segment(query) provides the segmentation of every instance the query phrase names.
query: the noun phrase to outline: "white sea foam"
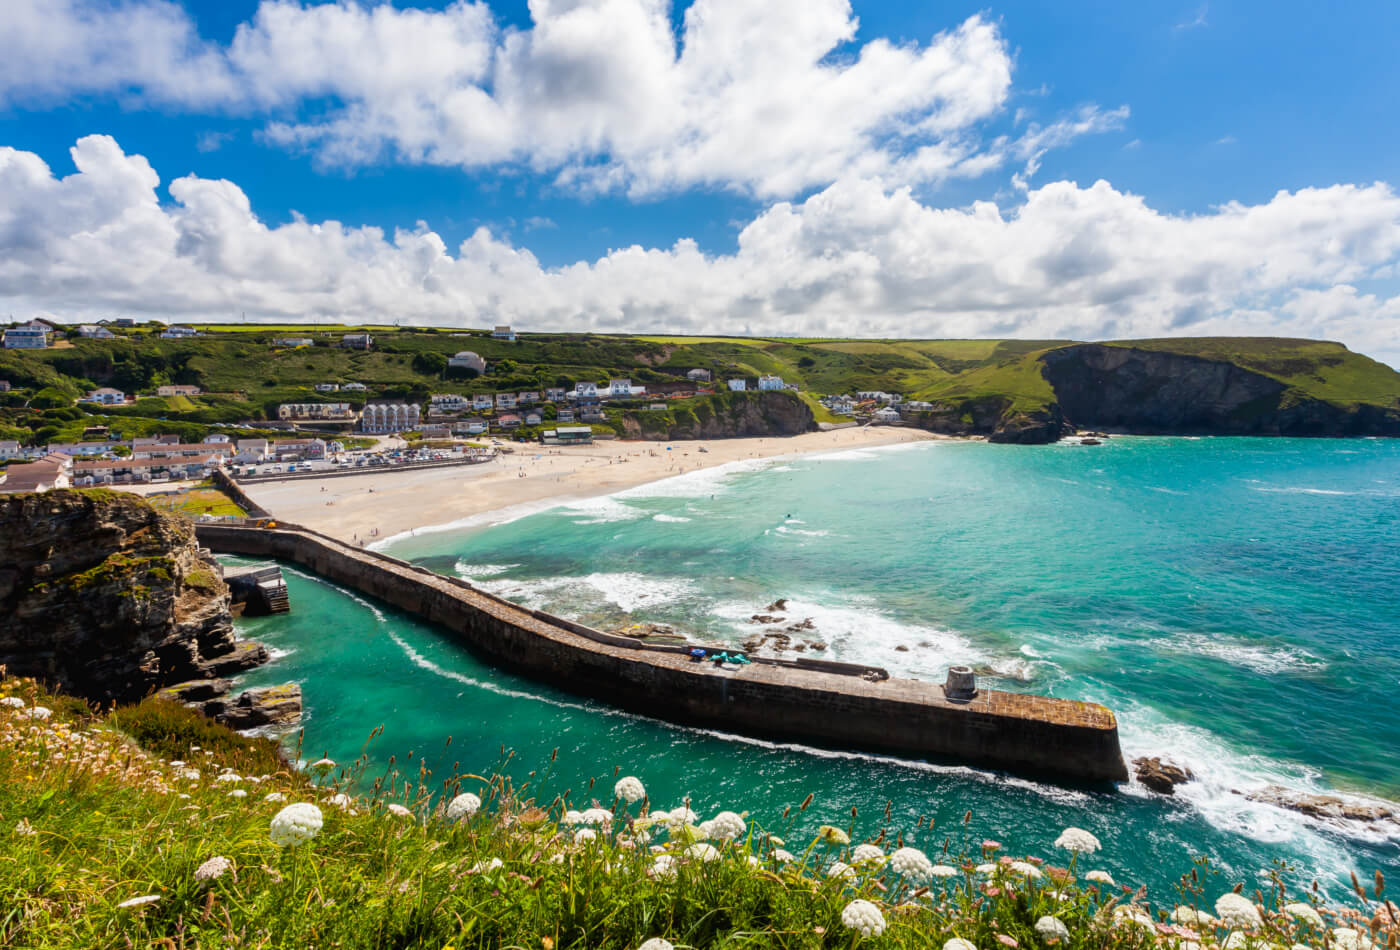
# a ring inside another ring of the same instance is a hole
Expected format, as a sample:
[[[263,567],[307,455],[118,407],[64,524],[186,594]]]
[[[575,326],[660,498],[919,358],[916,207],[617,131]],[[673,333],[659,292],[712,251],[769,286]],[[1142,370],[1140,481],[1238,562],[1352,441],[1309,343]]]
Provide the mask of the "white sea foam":
[[[269,659],[269,663],[273,663],[293,654],[297,651],[294,648],[290,649],[279,648],[264,644],[267,650]]]
[[[1166,638],[1151,640],[1151,645],[1161,651],[1193,654],[1213,658],[1262,674],[1273,674],[1303,670],[1323,670],[1327,664],[1321,659],[1299,647],[1262,645],[1245,642],[1235,638],[1197,633],[1182,633]]]
[[[776,527],[777,533],[816,537],[823,537],[829,535],[830,531],[823,529],[806,529],[790,527],[787,524]]]
[[[584,525],[636,520],[645,517],[646,511],[624,504],[614,496],[601,496],[597,497],[570,501],[558,506],[557,513],[574,519],[575,524]],[[587,516],[582,518],[574,518],[579,515]]]
[[[670,515],[662,513],[654,514],[652,520],[665,523],[680,523],[693,521],[690,517]]]
[[[1331,496],[1351,496],[1365,493],[1349,491],[1333,490],[1306,487],[1288,486],[1282,487],[1258,485],[1260,486],[1250,486],[1253,491],[1268,493],[1289,494],[1301,494]]]
[[[510,570],[520,566],[519,564],[469,564],[459,559],[454,566],[454,571],[460,578],[467,579],[489,577],[505,573]]]
[[[419,536],[506,524],[556,507],[569,500],[563,497],[533,502],[527,502],[475,514],[458,520],[415,528],[379,539],[365,546],[371,550],[382,550],[396,542]]]
[[[690,472],[679,474],[619,491],[610,497],[622,499],[663,498],[670,497],[689,498],[720,494],[727,490],[727,482],[735,476],[772,467],[778,464],[777,457],[739,460]]]
[[[531,605],[551,602],[558,594],[566,594],[571,604],[587,607],[590,601],[610,604],[625,612],[664,605],[695,593],[694,583],[686,578],[663,577],[632,572],[599,573],[579,576],[554,576],[528,580],[510,579],[482,580],[478,584],[483,590]]]

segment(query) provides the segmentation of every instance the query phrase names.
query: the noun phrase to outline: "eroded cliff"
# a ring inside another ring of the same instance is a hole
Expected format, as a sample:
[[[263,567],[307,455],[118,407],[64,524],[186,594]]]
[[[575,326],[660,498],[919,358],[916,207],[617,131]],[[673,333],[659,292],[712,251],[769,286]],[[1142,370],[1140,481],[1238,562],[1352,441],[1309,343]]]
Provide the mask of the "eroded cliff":
[[[816,430],[816,420],[810,408],[798,397],[786,391],[723,393],[664,411],[627,411],[622,420],[622,437],[632,439],[665,440],[733,438],[737,437],[788,436]]]
[[[190,524],[161,513],[133,495],[101,490],[56,490],[45,493],[0,496],[0,663],[16,674],[35,676],[67,692],[101,703],[131,701],[169,683],[235,672],[265,661],[266,653],[259,645],[235,643],[228,590],[216,564],[202,555]]]

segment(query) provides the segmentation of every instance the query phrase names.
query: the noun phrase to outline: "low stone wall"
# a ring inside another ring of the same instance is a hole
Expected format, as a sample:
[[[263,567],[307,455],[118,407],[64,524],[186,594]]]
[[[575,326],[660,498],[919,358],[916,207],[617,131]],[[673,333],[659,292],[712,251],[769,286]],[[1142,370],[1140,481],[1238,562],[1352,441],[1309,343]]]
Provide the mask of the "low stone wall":
[[[916,758],[950,760],[1078,783],[1103,783],[1127,780],[1113,712],[1097,704],[985,690],[969,701],[947,699],[940,684],[897,678],[875,668],[813,660],[756,662],[733,672],[690,659],[684,647],[644,644],[527,610],[457,580],[299,528],[266,529],[201,523],[196,528],[200,542],[217,552],[282,558],[446,628],[463,644],[490,661],[565,690],[668,721],[715,728],[750,735]]]

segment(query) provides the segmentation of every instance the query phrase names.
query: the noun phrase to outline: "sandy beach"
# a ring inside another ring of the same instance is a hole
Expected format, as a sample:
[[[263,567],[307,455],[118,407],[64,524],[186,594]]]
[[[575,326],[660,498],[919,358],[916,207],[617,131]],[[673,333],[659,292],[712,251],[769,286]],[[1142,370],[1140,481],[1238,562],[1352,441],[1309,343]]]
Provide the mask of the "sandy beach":
[[[481,465],[261,483],[244,486],[251,497],[278,517],[348,541],[372,544],[412,530],[480,518],[486,523],[509,518],[521,505],[536,509],[559,503],[604,495],[656,480],[738,461],[929,440],[941,437],[916,429],[876,427],[809,433],[797,436],[700,441],[654,442],[608,441],[586,446],[556,448],[514,443],[515,452]]]

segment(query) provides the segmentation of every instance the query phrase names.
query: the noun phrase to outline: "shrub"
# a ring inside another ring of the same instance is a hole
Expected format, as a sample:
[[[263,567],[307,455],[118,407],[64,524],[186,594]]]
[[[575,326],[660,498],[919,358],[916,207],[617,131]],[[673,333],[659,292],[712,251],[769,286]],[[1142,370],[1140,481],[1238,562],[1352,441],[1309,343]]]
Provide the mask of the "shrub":
[[[224,764],[247,773],[270,774],[286,768],[276,743],[269,739],[243,736],[207,718],[203,714],[180,703],[156,697],[149,697],[138,704],[119,708],[110,715],[111,724],[132,737],[141,747],[154,754],[171,759],[187,759],[192,747],[209,750]]]

